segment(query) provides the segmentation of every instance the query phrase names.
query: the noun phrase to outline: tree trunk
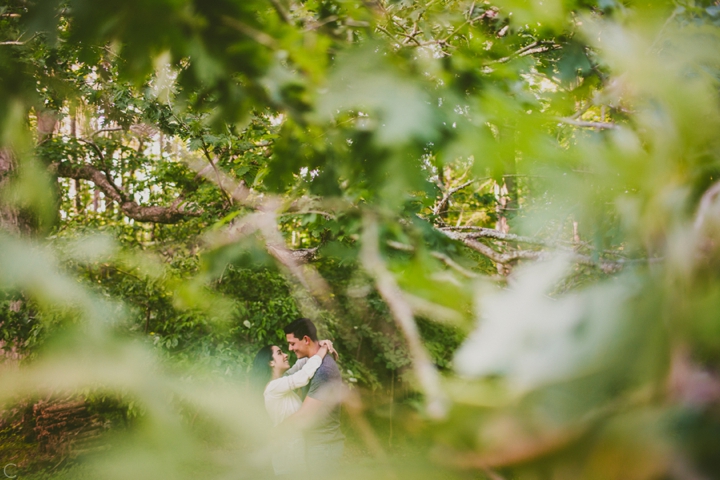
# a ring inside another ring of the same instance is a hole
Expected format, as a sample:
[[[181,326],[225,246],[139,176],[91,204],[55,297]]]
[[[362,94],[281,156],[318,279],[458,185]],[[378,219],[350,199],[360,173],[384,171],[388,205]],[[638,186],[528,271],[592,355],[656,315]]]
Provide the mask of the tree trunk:
[[[32,220],[18,208],[10,203],[7,198],[9,185],[16,170],[17,166],[15,159],[11,151],[6,148],[0,148],[0,228],[3,232],[18,235],[28,235],[32,233],[34,229]]]

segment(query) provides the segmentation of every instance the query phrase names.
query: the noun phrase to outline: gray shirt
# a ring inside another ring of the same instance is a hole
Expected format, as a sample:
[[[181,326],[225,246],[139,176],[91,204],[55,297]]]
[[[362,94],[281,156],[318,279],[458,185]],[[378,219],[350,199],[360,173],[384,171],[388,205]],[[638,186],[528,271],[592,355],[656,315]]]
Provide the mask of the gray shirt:
[[[312,426],[305,433],[305,438],[308,446],[326,444],[341,441],[345,438],[340,429],[340,405],[344,388],[339,368],[332,355],[326,355],[321,365],[317,370],[308,387],[307,396],[322,402],[322,406]]]

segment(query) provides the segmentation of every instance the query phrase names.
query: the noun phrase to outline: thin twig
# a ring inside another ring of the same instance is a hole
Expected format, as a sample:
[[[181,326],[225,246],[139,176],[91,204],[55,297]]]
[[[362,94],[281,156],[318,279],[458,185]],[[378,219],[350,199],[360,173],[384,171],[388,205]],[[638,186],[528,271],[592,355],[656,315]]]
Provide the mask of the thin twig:
[[[515,52],[508,56],[489,62],[491,64],[504,63],[516,57],[521,56],[525,56],[534,53],[540,53],[554,49],[560,48],[560,45],[553,43],[555,42],[541,41],[536,41],[526,46],[521,48]],[[539,47],[541,47],[541,50],[533,50]]]
[[[445,254],[440,252],[432,251],[431,255],[444,263],[449,267],[468,278],[478,278],[480,275],[464,268]],[[390,247],[396,250],[408,252],[414,252],[416,248],[411,245],[405,244],[393,240],[389,240],[385,243]]]
[[[306,26],[305,31],[308,32],[319,29],[321,27],[327,24],[338,20],[340,18],[336,15],[332,15],[330,16],[325,18],[320,21],[315,22]]]
[[[470,185],[477,181],[475,180],[471,180],[466,182],[465,182],[458,186],[452,188],[446,191],[442,198],[436,205],[433,209],[433,214],[437,216],[445,209],[452,195]]]
[[[0,45],[23,45],[31,41],[38,36],[38,33],[35,33],[28,39],[24,41],[20,41],[20,39],[14,41],[8,41],[0,42]]]
[[[651,53],[654,48],[669,25],[674,19],[680,11],[678,6],[673,12],[667,20],[663,24],[651,45],[648,48],[647,53]]]
[[[91,134],[90,138],[94,138],[97,135],[104,132],[111,132],[122,131],[125,129],[122,127],[110,127],[106,128],[98,129]]]
[[[331,213],[323,211],[317,210],[303,210],[301,211],[290,211],[283,213],[278,214],[278,216],[285,216],[306,215],[315,214],[320,215],[328,219],[335,219],[338,217]]]
[[[569,117],[566,117],[572,120],[576,120],[582,116],[585,112],[591,108],[593,104],[589,102],[584,106],[579,109],[579,110]]]
[[[462,315],[455,310],[438,304],[420,297],[406,293],[404,293],[403,296],[405,300],[411,307],[415,315],[421,316],[428,319],[438,322],[451,323],[457,323],[463,320]]]
[[[229,16],[223,16],[222,19],[225,24],[235,29],[260,44],[274,50],[279,48],[278,41],[266,33]]]
[[[464,22],[456,28],[447,36],[445,38],[441,40],[441,42],[446,43],[460,31],[460,29],[471,22],[470,20],[467,20]]]
[[[273,6],[280,17],[286,24],[292,25],[293,23],[292,19],[289,14],[278,0],[270,0],[270,2]]]
[[[397,43],[400,44],[402,43],[391,33],[385,28],[379,25],[376,25],[376,28],[387,35],[388,36]],[[419,41],[418,44],[419,46]]]
[[[431,254],[434,257],[440,260],[448,266],[459,273],[468,278],[478,278],[481,276],[474,272],[468,270],[463,267],[456,262],[451,258],[445,254],[438,252],[433,251]]]
[[[208,150],[207,145],[201,137],[202,145],[202,149],[205,157],[214,171],[216,175],[218,181],[216,183],[220,189],[223,195],[228,203],[228,206],[232,206],[233,202],[232,198],[225,189],[222,184],[220,180],[220,173],[218,169],[216,164],[219,160],[216,158],[212,158]]]

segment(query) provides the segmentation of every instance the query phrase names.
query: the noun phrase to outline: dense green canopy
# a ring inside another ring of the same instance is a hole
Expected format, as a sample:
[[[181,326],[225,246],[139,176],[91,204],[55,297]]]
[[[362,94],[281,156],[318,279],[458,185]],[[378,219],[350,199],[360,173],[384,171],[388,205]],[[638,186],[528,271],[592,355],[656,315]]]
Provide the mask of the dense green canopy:
[[[720,4],[712,1],[454,0],[400,1],[300,0],[9,0],[0,5],[0,352],[6,360],[0,371],[0,451],[28,474],[67,457],[73,461],[47,474],[94,478],[259,478],[268,461],[265,442],[272,443],[257,393],[245,391],[247,366],[261,345],[284,343],[283,325],[300,315],[313,318],[341,352],[340,366],[353,395],[345,407],[344,427],[350,438],[343,478],[707,478],[715,476],[720,428],[720,289],[718,235],[720,231]],[[43,432],[44,404],[69,400],[86,405],[100,445],[86,448],[69,440],[52,451]]]

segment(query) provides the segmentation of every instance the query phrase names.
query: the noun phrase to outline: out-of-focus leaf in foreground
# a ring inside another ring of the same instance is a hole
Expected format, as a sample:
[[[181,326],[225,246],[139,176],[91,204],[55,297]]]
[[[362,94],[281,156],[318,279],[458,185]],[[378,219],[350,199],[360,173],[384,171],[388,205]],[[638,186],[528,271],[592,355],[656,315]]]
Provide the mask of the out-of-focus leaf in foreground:
[[[613,350],[613,346],[622,332],[620,328],[625,316],[625,300],[634,294],[632,281],[616,279],[610,285],[599,285],[582,292],[571,292],[552,299],[550,293],[567,273],[569,267],[567,259],[559,258],[551,262],[541,263],[516,271],[508,290],[487,292],[479,302],[478,326],[457,352],[454,360],[460,375],[475,377],[500,375],[507,379],[512,388],[520,392],[526,392],[542,386],[590,374],[602,366],[604,360]]]

